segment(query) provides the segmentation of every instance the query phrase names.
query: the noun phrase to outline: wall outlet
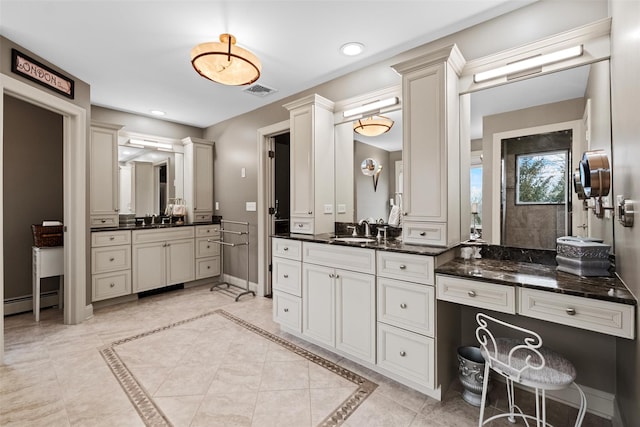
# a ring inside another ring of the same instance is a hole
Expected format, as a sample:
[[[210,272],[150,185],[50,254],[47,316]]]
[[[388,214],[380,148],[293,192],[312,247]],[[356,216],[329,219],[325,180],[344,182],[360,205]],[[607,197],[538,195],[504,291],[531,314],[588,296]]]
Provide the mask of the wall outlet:
[[[246,202],[246,211],[256,211],[257,209],[257,207],[256,202]]]
[[[324,207],[324,213],[327,214],[332,214],[333,212],[333,205],[331,204],[325,204]]]
[[[246,177],[246,168],[242,167],[244,168],[241,168],[241,177],[244,178]]]
[[[338,214],[342,214],[346,213],[346,205],[344,204],[338,204],[337,207],[337,212]]]
[[[215,203],[215,210],[219,210],[220,209],[219,204],[219,203],[217,200]]]

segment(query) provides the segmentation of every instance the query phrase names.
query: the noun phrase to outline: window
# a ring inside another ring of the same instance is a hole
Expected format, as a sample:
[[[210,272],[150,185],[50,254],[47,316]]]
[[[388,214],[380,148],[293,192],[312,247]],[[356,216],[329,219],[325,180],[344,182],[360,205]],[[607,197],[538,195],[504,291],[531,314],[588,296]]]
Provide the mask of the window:
[[[470,184],[470,204],[472,213],[471,214],[471,234],[476,233],[475,237],[480,237],[482,228],[482,158],[481,151],[471,152]],[[476,212],[474,215],[473,211],[475,207]]]
[[[568,151],[555,151],[545,153],[523,154],[516,156],[516,204],[562,204],[566,203],[566,180]]]

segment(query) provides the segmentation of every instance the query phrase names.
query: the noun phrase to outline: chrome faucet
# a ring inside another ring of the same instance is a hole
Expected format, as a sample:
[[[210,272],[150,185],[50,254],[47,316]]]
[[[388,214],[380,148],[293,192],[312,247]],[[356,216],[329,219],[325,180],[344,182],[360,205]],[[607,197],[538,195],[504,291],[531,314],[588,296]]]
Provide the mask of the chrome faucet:
[[[371,237],[370,229],[370,225],[368,221],[365,219],[363,219],[359,221],[359,225],[363,225],[364,223],[365,228],[365,232],[364,237]]]

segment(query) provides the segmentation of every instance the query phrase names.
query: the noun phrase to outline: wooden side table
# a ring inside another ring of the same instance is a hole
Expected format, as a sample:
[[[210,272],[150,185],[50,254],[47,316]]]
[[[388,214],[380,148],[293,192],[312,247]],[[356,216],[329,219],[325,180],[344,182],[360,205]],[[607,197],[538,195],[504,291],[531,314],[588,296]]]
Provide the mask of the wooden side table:
[[[32,271],[33,277],[33,288],[32,292],[33,310],[36,322],[40,320],[40,282],[42,278],[60,276],[60,285],[58,293],[59,303],[59,307],[62,307],[63,298],[62,295],[64,287],[64,246],[58,246],[56,247],[32,247],[32,255],[33,267]]]

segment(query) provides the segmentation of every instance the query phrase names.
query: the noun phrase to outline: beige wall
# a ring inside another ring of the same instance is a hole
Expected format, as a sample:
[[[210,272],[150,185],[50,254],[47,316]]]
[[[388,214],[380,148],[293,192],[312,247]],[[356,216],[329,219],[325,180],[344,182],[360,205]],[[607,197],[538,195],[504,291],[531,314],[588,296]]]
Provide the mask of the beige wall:
[[[640,1],[614,0],[611,3],[612,27],[612,122],[613,144],[613,196],[620,194],[634,200],[636,213],[640,202],[640,169],[637,164],[640,157],[640,121],[638,117],[638,102],[640,98],[640,85],[638,79],[640,72]],[[625,426],[640,426],[640,338],[633,340],[617,339],[617,357],[616,374],[618,403]],[[636,214],[634,228],[625,228],[616,222],[614,231],[616,252],[617,270],[620,276],[637,299],[640,295],[640,217]],[[636,338],[640,330],[640,316],[636,315]]]
[[[31,224],[41,224],[43,220],[63,220],[63,145],[62,116],[18,99],[4,95],[3,176],[4,274],[4,298],[9,299],[28,296],[32,293],[32,240]],[[42,281],[42,292],[58,289],[58,278],[49,278]]]

